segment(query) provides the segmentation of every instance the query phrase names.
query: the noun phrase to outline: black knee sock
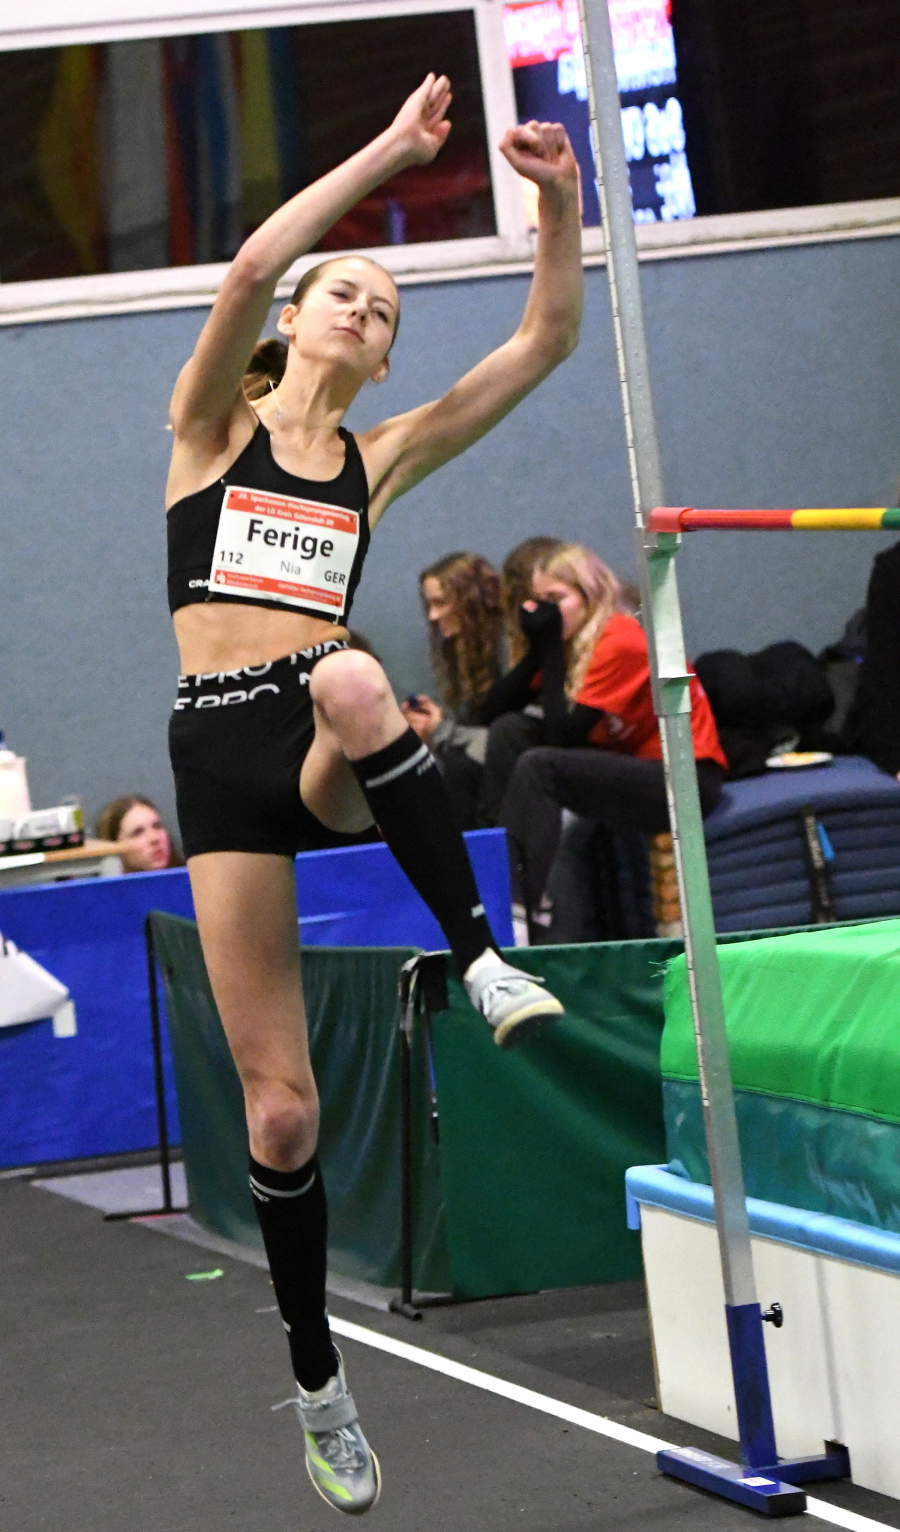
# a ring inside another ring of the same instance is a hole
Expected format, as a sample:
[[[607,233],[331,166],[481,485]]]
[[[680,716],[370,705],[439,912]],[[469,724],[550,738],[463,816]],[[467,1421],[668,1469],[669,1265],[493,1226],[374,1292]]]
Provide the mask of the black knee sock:
[[[435,759],[411,728],[384,749],[350,763],[389,849],[440,925],[461,975],[486,948],[496,946],[480,898],[463,839]]]
[[[280,1313],[287,1331],[295,1378],[306,1391],[319,1389],[337,1372],[338,1362],[330,1336],[325,1295],[327,1252],[327,1210],[325,1192],[316,1155],[301,1168],[292,1172],[277,1172],[250,1159],[250,1183]]]

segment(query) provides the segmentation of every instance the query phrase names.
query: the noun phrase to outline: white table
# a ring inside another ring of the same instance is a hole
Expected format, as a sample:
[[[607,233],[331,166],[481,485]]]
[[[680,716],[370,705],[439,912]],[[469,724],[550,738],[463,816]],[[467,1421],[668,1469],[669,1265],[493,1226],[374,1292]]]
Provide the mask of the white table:
[[[83,846],[52,851],[17,854],[0,858],[0,892],[17,887],[82,878],[120,876],[124,871],[117,843],[97,840],[87,840]]]

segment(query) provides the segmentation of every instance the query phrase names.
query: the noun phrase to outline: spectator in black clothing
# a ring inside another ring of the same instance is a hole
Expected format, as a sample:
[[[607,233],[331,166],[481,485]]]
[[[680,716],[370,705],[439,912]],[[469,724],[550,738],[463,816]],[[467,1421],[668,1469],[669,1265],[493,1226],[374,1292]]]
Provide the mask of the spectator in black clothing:
[[[480,819],[485,826],[498,824],[503,796],[519,756],[523,750],[543,742],[542,709],[539,696],[533,695],[520,705],[506,707],[507,692],[500,692],[492,702],[493,692],[483,702],[479,718],[490,722],[481,784]],[[529,653],[532,645],[521,624],[522,605],[533,598],[532,578],[537,569],[565,545],[559,538],[537,534],[510,551],[503,563],[501,592],[508,666],[513,672]]]
[[[862,671],[860,700],[862,749],[881,770],[900,779],[900,542],[875,558],[868,588],[866,611],[866,653]]]
[[[535,571],[565,545],[562,539],[546,535],[536,535],[519,544],[508,553],[503,563],[501,575],[501,593],[508,664],[512,668],[525,656],[529,646],[520,624],[520,611],[523,603],[533,597],[532,578]]]

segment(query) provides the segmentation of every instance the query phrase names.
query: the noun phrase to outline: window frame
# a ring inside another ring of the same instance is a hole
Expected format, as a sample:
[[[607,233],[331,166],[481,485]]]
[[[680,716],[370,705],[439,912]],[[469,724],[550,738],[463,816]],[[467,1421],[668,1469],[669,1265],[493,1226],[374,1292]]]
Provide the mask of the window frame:
[[[385,265],[401,286],[527,272],[533,261],[534,237],[528,230],[518,179],[496,146],[516,114],[513,75],[506,53],[502,22],[502,0],[310,0],[299,5],[296,0],[30,0],[27,23],[13,0],[0,4],[0,51],[232,30],[468,10],[474,14],[497,234],[486,237],[373,248],[367,251]],[[675,223],[637,225],[636,235],[641,261],[854,239],[900,235],[899,198],[706,216]],[[228,266],[219,263],[0,284],[0,326],[108,314],[209,306]],[[585,266],[605,265],[603,230],[589,227],[582,232]],[[278,296],[289,294],[302,272],[320,257],[308,256],[295,263],[279,285]]]

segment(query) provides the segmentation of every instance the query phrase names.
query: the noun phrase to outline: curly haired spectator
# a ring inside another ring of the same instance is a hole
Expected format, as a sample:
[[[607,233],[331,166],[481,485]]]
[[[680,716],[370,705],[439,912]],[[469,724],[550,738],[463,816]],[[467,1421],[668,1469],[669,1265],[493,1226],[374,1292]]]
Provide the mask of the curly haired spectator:
[[[499,673],[503,617],[500,602],[500,576],[484,558],[470,552],[451,553],[424,570],[420,576],[420,591],[430,633],[432,664],[442,705],[425,695],[411,695],[401,707],[408,723],[433,750],[464,828],[479,827],[478,800],[486,736],[485,728],[475,727],[477,711]]]

